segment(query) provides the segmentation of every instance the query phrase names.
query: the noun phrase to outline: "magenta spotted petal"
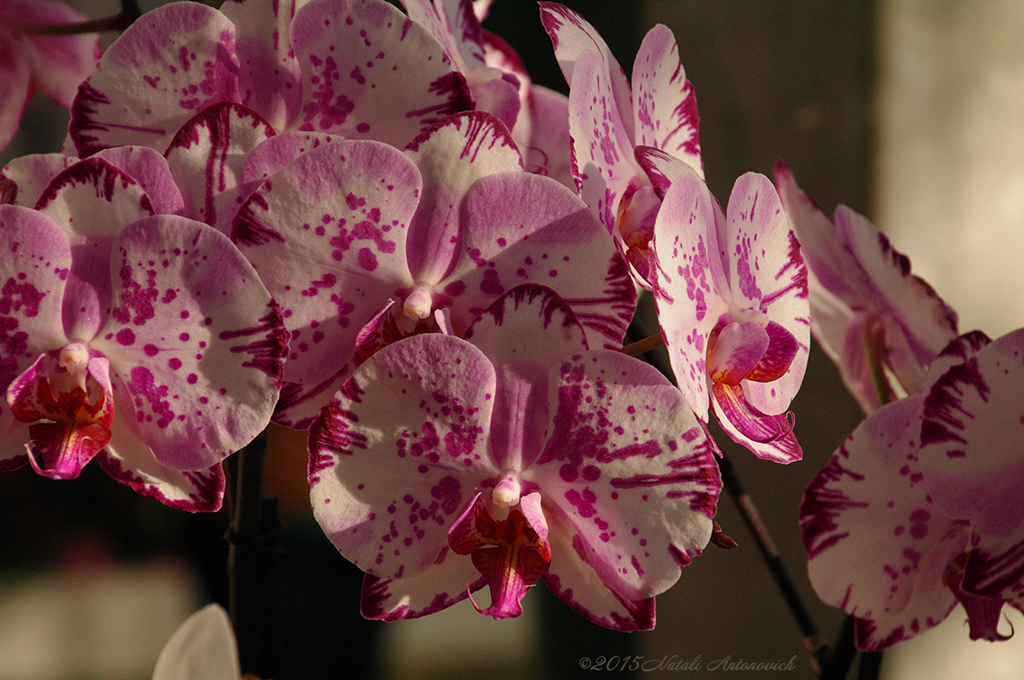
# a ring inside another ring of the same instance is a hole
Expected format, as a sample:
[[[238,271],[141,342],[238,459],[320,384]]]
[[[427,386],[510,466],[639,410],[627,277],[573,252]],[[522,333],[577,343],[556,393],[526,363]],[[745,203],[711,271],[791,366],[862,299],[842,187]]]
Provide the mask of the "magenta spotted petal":
[[[570,307],[549,289],[527,285],[501,296],[466,334],[470,341],[440,334],[417,335],[384,347],[358,368],[311,428],[309,473],[313,512],[341,553],[367,572],[363,595],[363,614],[389,620],[432,613],[463,598],[451,589],[456,578],[463,578],[466,595],[487,582],[492,593],[491,607],[478,609],[496,618],[519,615],[521,595],[541,577],[570,605],[599,624],[626,631],[653,627],[653,596],[667,589],[708,541],[720,484],[711,440],[672,386],[655,369],[614,351],[585,351],[585,334]],[[575,351],[561,362],[544,355],[552,347]],[[455,555],[475,568],[467,574]]]
[[[292,337],[285,392],[276,421],[295,427],[306,425],[357,365],[387,343],[414,333],[447,329],[460,336],[499,295],[521,283],[539,281],[554,288],[575,309],[593,345],[619,349],[635,305],[635,294],[623,261],[607,233],[572,192],[551,179],[522,172],[520,158],[507,129],[488,114],[472,112],[455,116],[412,143],[405,154],[379,143],[353,140],[320,146],[283,168],[248,198],[233,226],[233,239],[254,264],[283,310]]]
[[[736,181],[725,216],[702,180],[690,171],[679,174],[667,190],[656,222],[652,244],[657,264],[654,274],[655,296],[660,322],[678,384],[696,413],[704,418],[710,403],[726,433],[760,457],[787,463],[802,456],[786,411],[804,376],[810,341],[806,273],[799,248],[775,190],[765,176],[748,173]]]
[[[13,427],[5,412],[3,453],[9,468],[14,445],[28,446],[34,468],[50,477],[72,477],[94,456],[116,479],[167,504],[192,511],[218,509],[224,488],[220,460],[251,441],[266,425],[277,400],[286,340],[280,315],[254,270],[225,236],[197,222],[179,216],[149,215],[150,198],[136,181],[99,157],[74,164],[55,178],[43,193],[39,212],[13,206],[1,206],[9,250],[26,254],[7,263],[5,297],[8,358],[3,378],[12,415],[28,427]]]

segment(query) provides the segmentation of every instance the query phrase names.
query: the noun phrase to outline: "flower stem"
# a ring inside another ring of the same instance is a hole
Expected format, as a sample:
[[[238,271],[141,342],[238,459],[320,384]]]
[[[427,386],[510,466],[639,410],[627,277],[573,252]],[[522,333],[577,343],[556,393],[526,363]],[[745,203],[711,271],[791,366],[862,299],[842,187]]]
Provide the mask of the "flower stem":
[[[628,356],[637,357],[647,352],[662,346],[664,346],[664,340],[660,332],[637,341],[624,345],[621,351]]]
[[[265,430],[251,443],[226,461],[227,483],[232,492],[228,496],[231,519],[227,536],[229,543],[228,566],[229,588],[229,612],[237,640],[240,664],[243,673],[253,673],[262,678],[278,677],[276,640],[278,631],[276,541],[280,528],[277,516],[276,498],[263,498],[262,493],[263,467],[268,437]]]
[[[813,671],[820,676],[827,649],[819,640],[817,628],[784,563],[767,528],[764,524],[753,501],[742,485],[728,457],[723,454],[719,464],[723,484],[735,503],[743,519],[751,533],[783,597],[804,637],[804,644],[811,654]]]

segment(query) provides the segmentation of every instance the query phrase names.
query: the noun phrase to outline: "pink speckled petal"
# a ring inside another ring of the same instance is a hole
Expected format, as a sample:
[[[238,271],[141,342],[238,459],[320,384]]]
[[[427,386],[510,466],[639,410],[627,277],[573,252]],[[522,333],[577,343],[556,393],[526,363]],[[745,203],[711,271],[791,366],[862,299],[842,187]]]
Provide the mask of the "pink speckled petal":
[[[447,530],[472,498],[476,481],[500,474],[489,454],[488,440],[495,383],[495,370],[483,354],[463,340],[438,334],[417,335],[386,347],[357,369],[310,429],[308,471],[314,515],[330,540],[346,558],[368,573],[385,579],[414,577],[428,569],[448,547]]]
[[[906,398],[882,408],[863,422],[835,453],[827,467],[818,474],[806,490],[800,509],[800,521],[809,557],[809,575],[816,592],[825,601],[857,617],[887,623],[880,629],[862,630],[861,645],[873,648],[896,642],[939,623],[955,604],[952,592],[941,583],[945,567],[969,546],[969,533],[965,524],[952,521],[932,499],[918,460],[918,441],[922,404],[919,398]]]
[[[549,518],[549,534],[552,552],[552,557],[548,572],[543,578],[545,585],[571,608],[596,624],[624,632],[651,630],[655,624],[655,601],[653,597],[630,601],[617,594],[605,585],[591,566],[579,557],[573,527],[563,518],[553,513]]]
[[[473,0],[401,0],[410,19],[424,27],[443,47],[448,56],[461,72],[465,74],[471,69],[486,68],[480,21],[474,13]]]
[[[122,146],[101,150],[94,156],[108,162],[134,179],[142,188],[150,200],[152,209],[155,214],[181,214],[184,207],[181,192],[164,157],[150,147],[132,146]]]
[[[976,553],[972,556],[964,583],[965,590],[987,597],[1003,599],[1018,599],[1024,596],[1024,572],[1021,567],[1024,550],[1024,499],[1019,491],[1024,479],[1024,401],[1019,388],[1024,377],[1024,328],[992,341],[964,363],[951,368],[935,378],[926,398],[922,431],[921,466],[936,503],[952,518],[968,521],[981,538]]]
[[[0,174],[0,183],[3,187],[2,203],[34,208],[42,192],[53,178],[79,159],[58,153],[28,155],[12,159]]]
[[[350,138],[376,139],[401,147],[418,135],[454,113],[471,109],[473,104],[465,78],[453,69],[440,44],[421,26],[411,21],[395,8],[382,0],[313,0],[297,12],[291,28],[293,46],[302,71],[303,105],[293,128],[340,134]]]
[[[650,30],[645,37],[634,61],[632,78],[635,116],[635,143],[664,150],[689,165],[703,178],[703,168],[699,140],[699,119],[693,85],[687,80],[678,55],[678,47],[671,30],[660,24]]]
[[[63,314],[65,332],[69,338],[92,338],[104,321],[110,301],[110,267],[112,243],[126,226],[153,213],[152,203],[142,187],[130,176],[102,159],[87,159],[73,165],[53,179],[39,199],[37,209],[52,219],[65,230],[75,254],[69,274]]]
[[[542,23],[552,43],[561,70],[572,91],[576,86],[573,81],[578,63],[583,54],[591,50],[598,55],[601,68],[610,86],[614,103],[608,104],[618,112],[629,138],[633,137],[632,95],[630,85],[621,67],[599,33],[579,14],[565,6],[549,2],[540,2]]]
[[[368,619],[388,621],[417,618],[440,611],[467,598],[468,594],[482,588],[486,583],[468,556],[457,555],[445,546],[440,559],[421,573],[405,577],[386,579],[366,574],[363,580],[360,609],[363,616]]]
[[[702,551],[709,540],[721,483],[714,454],[717,448],[676,389],[653,367],[620,353],[601,350],[581,353],[551,368],[548,399],[551,422],[548,439],[536,462],[523,472],[523,480],[536,482],[544,495],[545,507],[556,507],[575,534],[571,539],[574,549],[595,571],[603,584],[627,600],[641,600],[667,590],[679,578],[680,570]]]
[[[716,382],[720,381],[730,385],[737,385],[755,369],[769,345],[769,338],[765,329],[755,322],[738,323],[733,322],[722,328],[713,347],[707,355],[707,371],[712,380]]]
[[[245,159],[259,144],[274,135],[274,131],[264,119],[249,109],[235,103],[220,103],[208,107],[187,122],[176,134],[165,153],[169,165],[177,184],[181,189],[185,205],[184,216],[210,225],[225,233],[230,233],[230,225],[242,202],[249,195],[240,177]]]
[[[779,324],[795,338],[798,349],[784,375],[769,383],[747,383],[745,387],[746,398],[757,409],[770,414],[779,414],[787,408],[800,387],[806,368],[810,342],[810,329],[807,274],[798,243],[773,185],[766,176],[749,172],[737,179],[730,198],[724,235],[720,228],[720,245],[730,281],[730,292],[735,305],[763,312],[769,321]]]
[[[483,352],[494,365],[497,375],[496,410],[509,416],[498,419],[492,426],[491,441],[494,459],[500,469],[523,469],[525,455],[528,463],[543,447],[548,420],[548,373],[557,358],[588,349],[584,331],[569,306],[549,289],[533,284],[524,284],[513,289],[496,300],[467,331],[465,337]]]
[[[236,33],[236,46],[239,65],[238,81],[239,101],[267,121],[276,130],[284,130],[297,117],[301,101],[301,74],[289,39],[291,22],[298,6],[304,4],[304,0],[227,0],[219,9],[234,25]]]
[[[720,209],[702,181],[692,172],[677,177],[666,194],[656,220],[651,248],[655,254],[657,266],[653,268],[655,293],[654,298],[662,331],[679,388],[698,417],[707,419],[709,401],[706,364],[709,336],[723,314],[729,312],[729,306],[719,293],[726,281],[722,261],[719,255],[717,222],[724,219]]]
[[[467,193],[463,205],[462,249],[455,267],[446,280],[445,292],[453,297],[452,323],[458,333],[499,295],[522,283],[533,282],[550,287],[567,302],[587,332],[589,346],[619,349],[635,307],[636,293],[624,259],[617,251],[613,239],[573,193],[552,179],[523,172],[490,175],[476,182]]]
[[[112,372],[124,387],[117,417],[133,420],[140,439],[146,443],[159,463],[178,470],[206,470],[251,441],[268,423],[277,399],[287,337],[278,311],[253,269],[224,235],[195,221],[173,216],[155,216],[129,226],[115,244],[111,273],[114,280],[113,303],[107,325],[90,344],[110,359]]]
[[[409,267],[413,280],[432,284],[441,281],[454,265],[453,260],[461,245],[460,240],[462,199],[471,186],[482,177],[502,172],[522,170],[522,163],[516,145],[505,126],[488,113],[469,112],[454,116],[416,139],[406,149],[406,153],[419,168],[423,181],[419,206],[410,226],[407,246]]]
[[[406,261],[407,229],[418,203],[421,179],[415,165],[400,151],[375,141],[343,141],[314,148],[271,178],[247,199],[235,220],[231,237],[257,270],[281,308],[291,335],[290,354],[285,371],[285,381],[311,386],[323,382],[355,358],[357,336],[362,328],[400,287],[413,285]]]
[[[126,145],[148,146],[162,153],[175,133],[194,115],[210,104],[222,101],[239,101],[237,77],[239,69],[234,43],[234,26],[222,13],[201,4],[182,2],[164,6],[145,14],[113,43],[90,78],[81,87],[73,105],[70,133],[81,156],[90,156],[103,148]]]
[[[577,61],[569,96],[569,126],[574,164],[574,174],[582,199],[605,225],[610,232],[615,229],[619,219],[619,203],[630,182],[641,173],[634,160],[633,141],[624,119],[631,116],[631,108],[621,110],[616,107],[612,83],[607,72],[607,66],[596,52],[583,52]]]
[[[637,145],[634,150],[634,155],[638,165],[645,173],[656,195],[663,200],[668,189],[676,178],[684,175],[701,177],[692,166],[660,149],[642,145]]]

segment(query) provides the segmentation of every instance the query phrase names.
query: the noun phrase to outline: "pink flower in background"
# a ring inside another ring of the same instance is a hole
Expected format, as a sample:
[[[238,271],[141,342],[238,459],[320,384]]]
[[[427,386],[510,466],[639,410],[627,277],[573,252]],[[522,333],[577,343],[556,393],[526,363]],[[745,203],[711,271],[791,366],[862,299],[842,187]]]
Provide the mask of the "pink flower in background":
[[[644,630],[654,626],[654,596],[668,589],[709,540],[720,486],[713,443],[674,387],[652,367],[615,351],[588,351],[587,335],[571,310],[551,289],[525,284],[500,297],[461,339],[436,333],[419,335],[388,345],[359,367],[310,429],[309,477],[314,514],[327,535],[344,556],[366,571],[361,608],[366,617],[389,620],[412,618],[440,611],[487,585],[492,596],[488,608],[473,602],[478,611],[499,618],[519,615],[524,592],[539,579],[574,609],[598,624],[620,630]]]
[[[856,616],[856,642],[861,649],[879,649],[904,641],[942,622],[959,602],[967,612],[971,639],[1001,640],[1009,637],[998,630],[1004,604],[1024,611],[1024,498],[1024,402],[1020,388],[1024,375],[1024,328],[991,342],[979,332],[963,336],[935,358],[922,393],[903,398],[872,413],[839,449],[806,490],[800,513],[812,584],[822,600]]]
[[[96,33],[65,36],[46,36],[35,33],[40,27],[83,22],[86,18],[56,0],[0,0],[0,151],[5,148],[17,130],[24,110],[34,89],[38,89],[63,107],[70,107],[79,85],[91,73],[103,51]]]
[[[637,147],[650,147],[663,152],[681,165],[703,176],[698,133],[698,115],[693,87],[685,76],[674,37],[668,28],[660,24],[647,33],[635,59],[631,86],[614,56],[596,30],[578,14],[560,4],[540,2],[542,19],[569,87],[569,127],[573,148],[573,172],[581,197],[615,237],[634,268],[638,284],[649,288],[649,245],[661,196],[637,156]]]
[[[811,326],[816,339],[839,368],[847,388],[868,414],[897,396],[893,376],[906,395],[920,392],[928,366],[937,354],[957,336],[957,315],[923,279],[911,274],[910,259],[892,248],[887,238],[864,217],[841,205],[836,209],[833,223],[796,184],[791,170],[780,162],[775,169],[775,182],[807,263]]]
[[[655,225],[652,246],[654,296],[660,323],[678,385],[699,417],[706,420],[710,398],[720,425],[736,441],[761,457],[784,463],[800,460],[802,453],[786,410],[801,385],[806,367],[810,341],[806,273],[800,250],[773,186],[765,176],[749,173],[735,181],[726,216],[702,180],[693,171],[679,175],[666,192]]]
[[[11,469],[29,462],[38,473],[56,479],[74,478],[93,457],[117,480],[168,505],[193,511],[218,509],[225,486],[220,461],[252,440],[267,424],[277,400],[287,337],[276,306],[250,265],[224,235],[195,221],[155,211],[168,198],[154,187],[152,197],[138,180],[99,156],[73,164],[53,178],[36,201],[36,211],[16,205],[0,206],[2,248],[11,255],[0,266],[0,342],[4,348],[0,378],[10,408],[0,413],[0,469]],[[126,166],[134,159],[131,148],[108,152]],[[164,161],[148,149],[138,149],[142,160]],[[35,157],[41,167],[50,165],[54,157]]]
[[[270,178],[247,199],[233,225],[232,237],[255,267],[282,309],[291,338],[282,399],[274,422],[304,428],[359,363],[381,347],[410,334],[434,330],[459,335],[502,293],[524,282],[541,282],[556,290],[572,307],[594,345],[619,349],[635,307],[635,293],[624,262],[609,235],[573,192],[552,179],[524,172],[516,146],[506,127],[486,113],[470,112],[455,116],[419,138],[404,153],[378,142],[349,140],[323,145],[304,154]]]

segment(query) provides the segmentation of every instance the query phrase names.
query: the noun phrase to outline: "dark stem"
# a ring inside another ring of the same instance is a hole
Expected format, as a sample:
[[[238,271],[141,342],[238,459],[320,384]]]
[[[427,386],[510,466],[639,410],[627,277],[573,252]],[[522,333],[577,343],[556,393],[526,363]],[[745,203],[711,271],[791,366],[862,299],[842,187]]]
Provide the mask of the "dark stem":
[[[761,518],[753,501],[740,482],[727,456],[723,455],[719,463],[723,484],[735,502],[742,517],[753,537],[783,597],[804,637],[804,644],[812,656],[812,664],[815,674],[820,676],[827,648],[819,641],[817,628],[790,575],[778,552],[770,533]]]
[[[660,332],[637,341],[624,345],[621,351],[625,354],[633,357],[637,357],[647,352],[662,346],[664,346],[664,341]]]
[[[855,617],[848,614],[844,617],[842,625],[834,643],[831,648],[827,660],[823,663],[822,672],[820,676],[821,680],[844,680],[847,676],[857,653],[854,640]]]
[[[142,15],[137,0],[122,0],[122,8],[118,14],[110,17],[69,24],[20,24],[15,27],[27,33],[50,36],[73,35],[107,31],[124,31]]]
[[[280,528],[277,516],[276,498],[262,498],[263,467],[267,443],[267,434],[264,430],[252,443],[227,460],[228,488],[232,491],[227,494],[231,516],[227,537],[229,541],[228,567],[229,585],[229,612],[237,640],[240,664],[243,673],[252,673],[263,678],[278,677],[276,646],[277,600],[277,568],[276,542]]]

